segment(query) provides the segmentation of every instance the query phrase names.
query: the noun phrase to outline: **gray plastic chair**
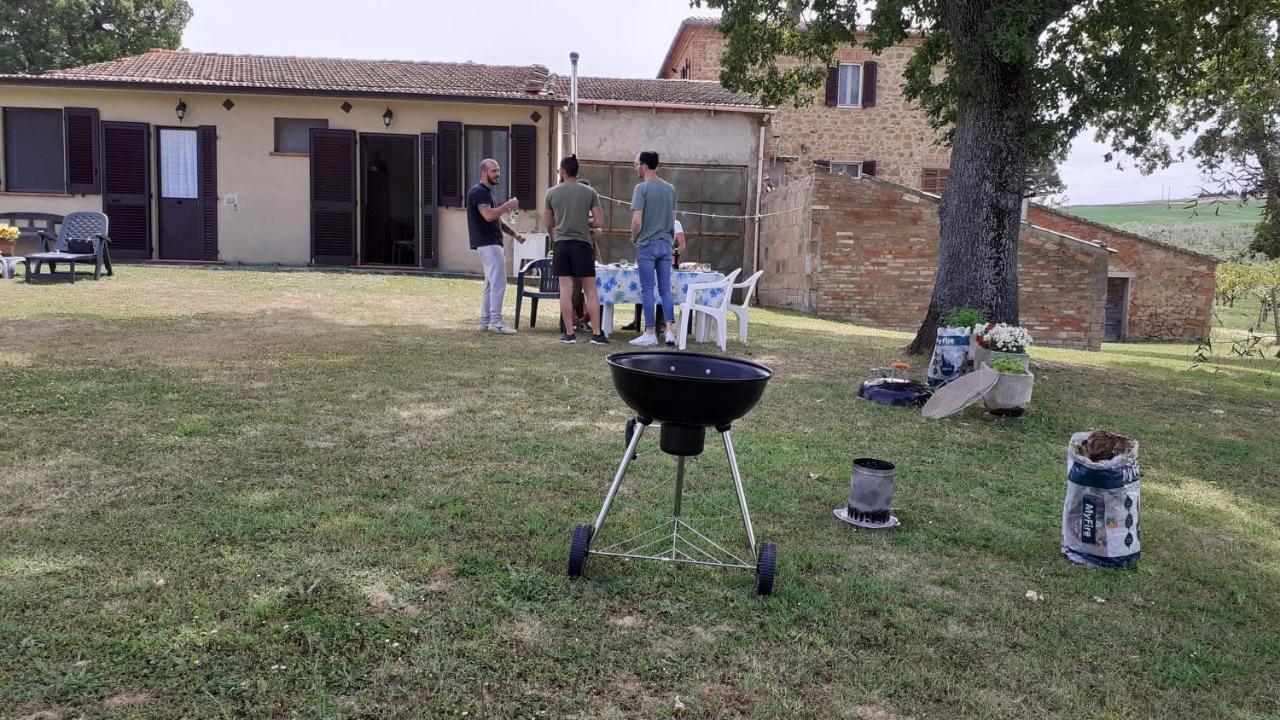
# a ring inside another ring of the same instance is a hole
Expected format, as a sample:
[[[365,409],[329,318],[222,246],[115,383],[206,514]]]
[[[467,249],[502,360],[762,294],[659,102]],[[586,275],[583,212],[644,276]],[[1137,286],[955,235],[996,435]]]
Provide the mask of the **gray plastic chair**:
[[[100,212],[73,212],[65,217],[55,237],[44,231],[39,231],[43,252],[28,254],[25,259],[26,283],[41,279],[38,275],[43,264],[48,262],[50,271],[43,279],[66,279],[74,283],[76,275],[75,263],[91,261],[95,264],[93,276],[95,280],[99,279],[104,268],[109,276],[114,275],[109,255],[108,217]],[[69,264],[68,273],[56,273],[56,265],[64,262]],[[31,265],[35,263],[34,273]]]

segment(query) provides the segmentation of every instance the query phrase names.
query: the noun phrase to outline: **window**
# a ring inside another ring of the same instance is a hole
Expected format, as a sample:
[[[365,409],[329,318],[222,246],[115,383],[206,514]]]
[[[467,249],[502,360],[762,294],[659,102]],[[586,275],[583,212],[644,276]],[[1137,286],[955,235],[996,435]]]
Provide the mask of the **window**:
[[[862,101],[861,93],[862,85],[862,64],[840,64],[839,69],[837,105],[841,107],[861,107]]]
[[[274,148],[276,152],[299,153],[310,153],[310,128],[327,129],[329,125],[326,119],[275,118],[275,141]]]
[[[500,183],[494,190],[494,198],[497,203],[505,202],[509,198],[510,178],[511,171],[509,159],[509,128],[503,127],[467,126],[465,130],[465,166],[466,188],[471,188],[480,181],[479,165],[485,158],[495,159],[501,167],[502,175]]]
[[[3,108],[5,173],[6,190],[17,192],[37,192],[66,193],[66,185],[63,114],[61,109]]]
[[[941,195],[946,188],[949,178],[949,169],[945,168],[926,168],[922,170],[921,190],[924,192]]]
[[[830,171],[834,173],[843,173],[855,178],[860,178],[862,173],[861,163],[841,163],[837,162],[831,164]]]
[[[690,61],[686,58],[680,71],[680,79],[688,79],[691,74],[691,70]]]

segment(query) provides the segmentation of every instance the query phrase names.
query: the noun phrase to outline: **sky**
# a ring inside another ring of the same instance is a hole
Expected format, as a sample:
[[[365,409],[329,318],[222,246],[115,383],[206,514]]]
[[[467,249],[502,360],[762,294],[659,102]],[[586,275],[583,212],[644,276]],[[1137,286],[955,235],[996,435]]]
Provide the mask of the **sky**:
[[[448,0],[188,0],[195,13],[183,36],[183,46],[193,51],[279,55],[544,65],[557,73],[569,75],[569,52],[579,52],[582,75],[654,78],[681,20],[692,15],[713,15],[707,8],[691,8],[687,0]],[[1195,192],[1201,177],[1192,164],[1184,163],[1146,177],[1131,168],[1121,171],[1103,161],[1104,149],[1087,137],[1080,137],[1060,170],[1070,204],[1101,204],[1183,197]]]

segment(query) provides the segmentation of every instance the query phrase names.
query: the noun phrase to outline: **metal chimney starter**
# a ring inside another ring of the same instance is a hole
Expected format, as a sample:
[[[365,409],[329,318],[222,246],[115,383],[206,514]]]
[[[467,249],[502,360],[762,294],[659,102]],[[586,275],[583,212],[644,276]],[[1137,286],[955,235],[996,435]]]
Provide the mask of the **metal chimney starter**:
[[[895,465],[887,461],[869,458],[857,458],[852,462],[851,483],[846,507],[835,509],[834,514],[844,522],[868,529],[885,529],[899,525],[898,519],[891,514],[895,474]]]

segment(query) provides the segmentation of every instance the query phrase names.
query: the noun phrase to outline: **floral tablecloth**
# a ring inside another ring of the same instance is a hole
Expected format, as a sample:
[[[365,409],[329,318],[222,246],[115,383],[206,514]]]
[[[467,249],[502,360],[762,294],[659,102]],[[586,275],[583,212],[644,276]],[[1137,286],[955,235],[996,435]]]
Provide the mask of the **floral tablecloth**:
[[[634,266],[596,265],[596,283],[600,301],[604,305],[617,304],[640,304],[642,296],[638,269]],[[671,281],[672,299],[674,303],[681,303],[685,300],[689,285],[723,280],[725,276],[717,272],[703,272],[683,270],[673,270]],[[724,291],[719,289],[700,291],[696,301],[700,304],[709,304],[720,298]],[[661,300],[655,296],[655,301]]]

